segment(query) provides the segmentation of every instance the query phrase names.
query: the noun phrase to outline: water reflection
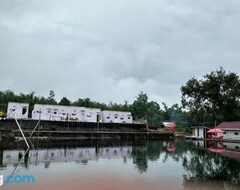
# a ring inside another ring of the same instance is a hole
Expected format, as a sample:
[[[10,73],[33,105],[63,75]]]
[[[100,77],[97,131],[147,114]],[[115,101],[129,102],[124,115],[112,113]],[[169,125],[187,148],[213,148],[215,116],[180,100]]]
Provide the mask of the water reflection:
[[[191,142],[195,148],[191,149],[191,152],[184,156],[183,162],[183,166],[189,174],[184,175],[184,185],[188,187],[187,189],[192,189],[196,188],[197,184],[200,183],[204,186],[213,187],[217,185],[221,184],[221,189],[227,189],[232,188],[230,189],[240,188],[239,183],[240,185],[240,161],[239,163],[240,156],[240,152],[237,151],[235,147],[239,145],[238,143],[214,142],[204,141],[195,141]]]
[[[19,142],[15,144],[1,145],[0,154],[0,168],[3,170],[16,166],[28,169],[28,171],[35,171],[34,167],[38,166],[48,169],[45,171],[55,170],[64,172],[65,168],[59,163],[70,163],[74,164],[78,167],[79,163],[85,166],[86,175],[84,179],[88,177],[89,173],[98,179],[106,175],[110,178],[116,174],[114,168],[118,165],[117,181],[125,175],[132,179],[135,178],[141,181],[148,181],[147,186],[151,185],[151,189],[184,189],[188,190],[195,189],[240,189],[240,153],[237,148],[238,144],[228,143],[214,143],[209,146],[208,142],[204,141],[199,141],[187,142],[182,139],[176,139],[165,141],[140,141],[101,140],[49,141],[40,140],[42,141],[32,142],[36,148],[26,152],[23,147],[25,146]],[[100,165],[104,165],[99,171],[97,170]],[[92,174],[92,166],[94,166],[94,171]],[[145,190],[145,185],[140,188]],[[56,167],[51,168],[52,164]],[[139,185],[139,181],[135,182]],[[110,180],[116,180],[115,178]]]
[[[99,158],[113,158],[130,157],[132,152],[132,147],[128,146],[123,146],[121,147],[103,147],[99,148],[99,153],[96,153],[96,149],[94,147],[90,148],[67,148],[49,149],[29,150],[27,155],[26,153],[25,158],[27,159],[22,160],[22,158],[20,163],[25,163],[28,159],[27,164],[30,165],[36,165],[40,163],[57,162],[86,162],[90,160],[96,160]],[[24,153],[24,150],[7,150],[3,152],[3,160],[2,164],[5,165],[13,164],[18,162]]]
[[[0,156],[1,166],[4,167],[10,165],[19,164],[23,165],[27,168],[32,165],[37,165],[40,163],[45,163],[46,169],[53,162],[65,162],[88,163],[88,161],[95,161],[99,159],[131,158],[134,164],[136,164],[137,168],[140,173],[146,172],[148,168],[148,162],[155,161],[159,160],[162,153],[163,157],[163,162],[167,161],[169,154],[176,158],[176,154],[171,154],[176,151],[175,141],[166,141],[124,142],[116,142],[112,143],[110,140],[106,143],[105,139],[100,141],[96,140],[89,143],[82,141],[79,145],[78,141],[62,141],[54,142],[56,141],[42,142],[39,146],[38,144],[38,149],[30,149],[28,152],[20,147],[24,147],[24,144],[19,145],[17,150],[14,149],[15,145],[10,146],[9,149],[4,150],[0,152]],[[109,146],[110,143],[113,146]],[[49,145],[49,149],[47,145]]]

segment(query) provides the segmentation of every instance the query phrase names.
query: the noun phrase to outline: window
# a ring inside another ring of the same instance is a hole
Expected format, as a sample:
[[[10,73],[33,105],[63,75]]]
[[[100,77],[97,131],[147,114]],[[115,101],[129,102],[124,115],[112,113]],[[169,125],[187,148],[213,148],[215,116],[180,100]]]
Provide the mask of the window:
[[[23,107],[22,110],[22,115],[26,114],[27,110],[27,107]]]
[[[233,134],[237,135],[240,133],[236,132]]]

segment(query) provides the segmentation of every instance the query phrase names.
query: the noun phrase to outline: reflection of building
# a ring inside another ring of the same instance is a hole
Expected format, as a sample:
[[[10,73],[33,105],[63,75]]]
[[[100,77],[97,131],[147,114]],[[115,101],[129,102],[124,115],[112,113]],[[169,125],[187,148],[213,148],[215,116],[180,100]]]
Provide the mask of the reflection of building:
[[[232,151],[224,151],[219,154],[221,154],[225,157],[231,158],[236,160],[240,160],[240,152]]]
[[[205,148],[210,151],[212,152],[219,153],[224,156],[227,157],[240,160],[240,144],[238,143],[228,142],[216,141],[212,141],[201,140],[197,141],[192,141],[193,145],[200,148]]]
[[[113,158],[130,157],[132,152],[132,147],[128,146],[123,146],[125,147],[106,147],[100,148],[99,153],[96,153],[96,148],[89,148],[63,149],[65,148],[57,149],[48,149],[30,150],[28,156],[28,160],[29,164],[39,163],[54,162],[75,162],[93,160],[97,160],[97,158]],[[7,151],[3,151],[3,164],[7,165],[8,164],[13,164],[18,163],[21,159],[21,164],[25,160],[21,158],[24,156],[24,150],[5,150]]]
[[[227,149],[236,151],[240,151],[240,144],[238,143],[224,142],[223,145],[223,147]]]
[[[203,140],[199,140],[197,141],[193,141],[191,142],[195,145],[194,146],[203,148],[206,147],[207,147],[207,142]]]

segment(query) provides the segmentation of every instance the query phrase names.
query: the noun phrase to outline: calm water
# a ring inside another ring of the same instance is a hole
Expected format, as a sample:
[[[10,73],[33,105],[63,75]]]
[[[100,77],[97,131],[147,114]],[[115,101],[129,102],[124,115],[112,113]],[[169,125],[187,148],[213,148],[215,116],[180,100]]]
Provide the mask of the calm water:
[[[6,176],[13,174],[13,176],[20,175],[33,175],[35,179],[35,184],[4,184],[0,189],[12,190],[19,189],[25,190],[32,189],[39,190],[45,189],[52,190],[56,189],[61,190],[65,189],[72,190],[78,189],[85,190],[90,190],[94,189],[103,190],[113,189],[120,190],[130,190],[134,189],[143,190],[153,190],[157,189],[170,190],[187,189],[185,190],[198,189],[210,190],[215,189],[240,189],[240,154],[238,144],[227,143],[223,144],[208,144],[205,142],[187,142],[185,140],[177,139],[170,141],[133,141],[125,142],[106,140],[96,141],[86,140],[64,141],[42,141],[32,142],[34,149],[32,149],[25,154],[24,145],[21,141],[20,143],[3,145],[0,151],[1,171],[1,175]]]

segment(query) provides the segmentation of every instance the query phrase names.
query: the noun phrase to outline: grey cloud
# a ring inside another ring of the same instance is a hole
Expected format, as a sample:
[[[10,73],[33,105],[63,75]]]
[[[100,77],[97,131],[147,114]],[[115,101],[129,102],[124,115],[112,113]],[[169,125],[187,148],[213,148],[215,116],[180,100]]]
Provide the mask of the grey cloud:
[[[49,90],[53,89],[58,97],[66,96],[73,100],[79,97],[89,97],[97,101],[108,102],[122,102],[126,100],[133,101],[138,92],[143,90],[155,101],[172,104],[180,101],[180,87],[193,75],[200,77],[206,73],[217,69],[221,66],[229,70],[239,73],[240,69],[239,63],[240,43],[239,33],[240,29],[239,23],[240,19],[240,2],[236,0],[195,1],[187,0],[165,0],[161,1],[147,0],[140,1],[134,0],[110,1],[106,0],[100,1],[92,0],[88,1],[66,0],[58,1],[54,0],[46,1],[39,0],[33,1],[21,0],[23,1],[3,0],[0,3],[0,59],[1,63],[0,78],[0,85],[2,90],[9,88],[19,92],[35,91],[42,95],[47,95]]]

